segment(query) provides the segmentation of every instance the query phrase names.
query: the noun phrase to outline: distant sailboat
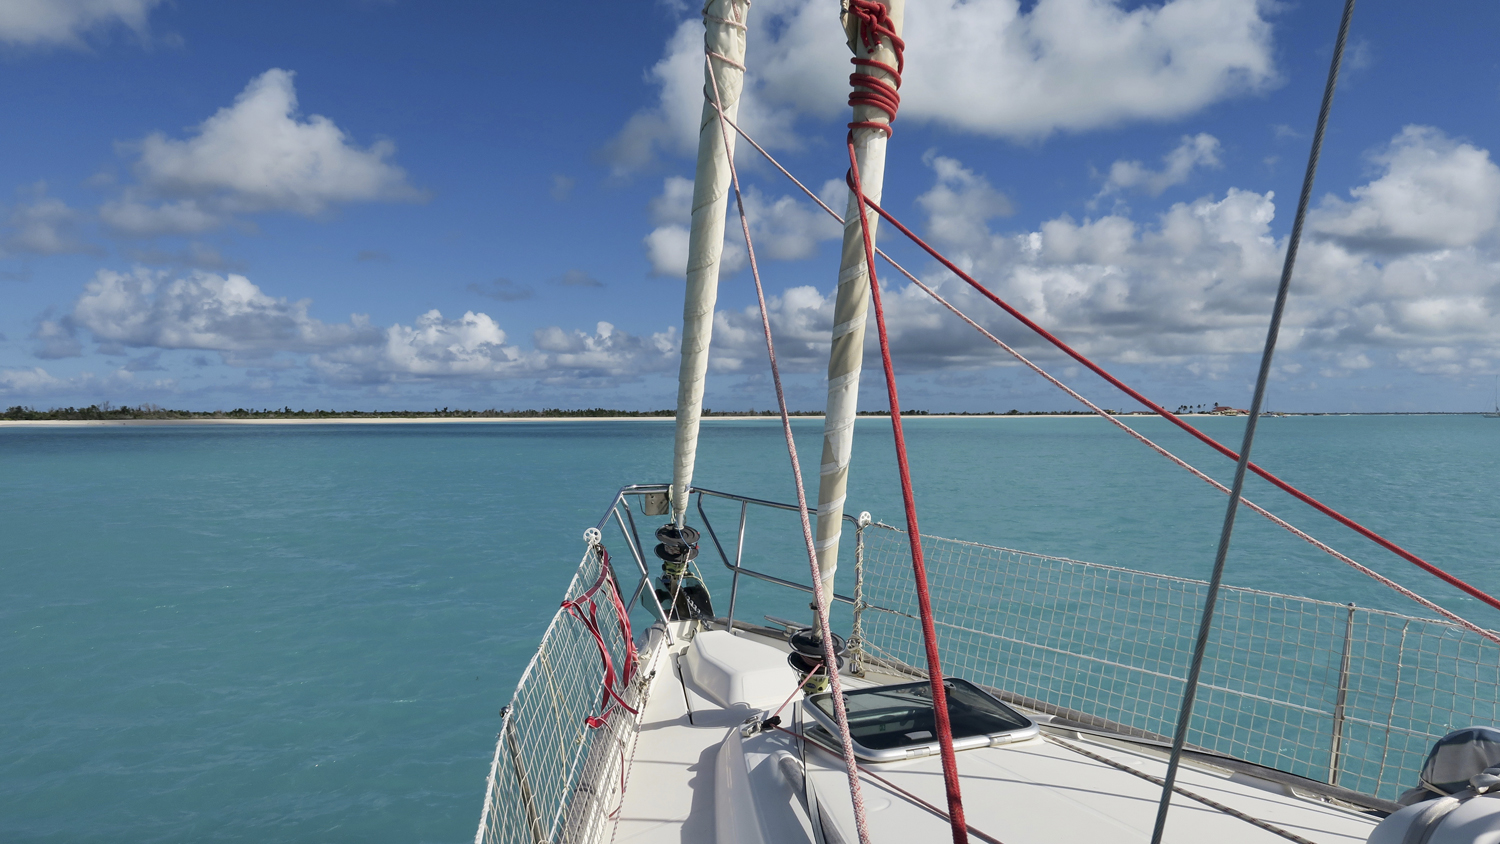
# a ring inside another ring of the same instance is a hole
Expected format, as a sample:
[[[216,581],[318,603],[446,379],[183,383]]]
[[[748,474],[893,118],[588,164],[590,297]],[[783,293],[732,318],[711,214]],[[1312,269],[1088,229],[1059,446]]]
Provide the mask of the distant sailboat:
[[[1486,418],[1500,418],[1500,376],[1497,376],[1496,381],[1495,411],[1491,413],[1485,413],[1482,415]]]

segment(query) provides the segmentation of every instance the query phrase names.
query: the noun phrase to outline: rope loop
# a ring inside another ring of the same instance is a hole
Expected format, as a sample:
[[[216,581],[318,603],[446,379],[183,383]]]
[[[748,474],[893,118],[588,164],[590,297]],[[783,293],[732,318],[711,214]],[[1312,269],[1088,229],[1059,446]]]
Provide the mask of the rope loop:
[[[893,132],[888,123],[895,121],[900,103],[899,89],[904,69],[904,42],[897,34],[886,6],[874,0],[850,0],[846,12],[858,20],[858,38],[869,55],[874,55],[884,39],[888,42],[896,60],[896,67],[873,59],[854,57],[850,62],[858,68],[872,68],[890,75],[890,82],[872,72],[857,70],[848,77],[852,89],[848,98],[849,107],[868,106],[886,114],[886,121],[855,121],[848,124],[851,135],[854,129],[863,128],[884,132],[888,138]]]

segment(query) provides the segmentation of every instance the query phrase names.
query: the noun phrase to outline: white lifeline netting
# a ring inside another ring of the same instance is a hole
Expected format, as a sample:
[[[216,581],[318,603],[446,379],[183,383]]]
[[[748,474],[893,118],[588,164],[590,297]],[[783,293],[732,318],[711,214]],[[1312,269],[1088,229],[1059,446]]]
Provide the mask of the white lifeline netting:
[[[1222,587],[1188,741],[1193,746],[1389,799],[1415,784],[1416,772],[1433,741],[1452,730],[1478,724],[1500,724],[1500,646],[1452,623],[1248,589]],[[936,537],[922,537],[944,672],[992,687],[1014,701],[1066,717],[1167,738],[1173,732],[1207,583]],[[865,657],[919,673],[925,663],[906,534],[878,522],[862,531],[861,610],[857,612]]]
[[[564,607],[555,614],[505,713],[492,762],[476,844],[536,844],[555,841],[596,842],[621,802],[624,776],[638,731],[637,717],[617,704],[603,725],[591,730],[584,719],[599,713],[604,672],[597,643],[586,627]],[[628,656],[608,583],[594,597],[599,627],[618,673]],[[602,561],[592,547],[585,555],[566,592],[569,601],[588,590],[600,577]],[[643,710],[643,677],[638,676],[623,695],[633,709]]]

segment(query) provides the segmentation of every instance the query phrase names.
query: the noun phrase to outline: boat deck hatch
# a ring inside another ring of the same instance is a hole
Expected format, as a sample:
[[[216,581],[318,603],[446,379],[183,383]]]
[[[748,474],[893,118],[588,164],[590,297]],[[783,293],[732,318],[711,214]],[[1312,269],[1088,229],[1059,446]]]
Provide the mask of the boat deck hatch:
[[[851,737],[856,756],[871,761],[891,761],[939,753],[931,688],[926,681],[845,691],[844,696]],[[1011,742],[1033,737],[1040,731],[1036,724],[972,683],[961,679],[944,680],[955,750],[960,750]],[[838,742],[831,692],[811,696],[806,710],[824,729],[813,738]]]

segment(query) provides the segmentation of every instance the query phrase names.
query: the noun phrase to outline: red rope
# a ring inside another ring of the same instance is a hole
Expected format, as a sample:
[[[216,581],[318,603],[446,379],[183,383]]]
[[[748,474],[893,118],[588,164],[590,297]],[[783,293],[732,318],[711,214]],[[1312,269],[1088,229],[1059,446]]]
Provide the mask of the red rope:
[[[896,58],[897,66],[893,67],[886,63],[859,57],[852,58],[850,62],[858,68],[876,68],[889,74],[893,80],[889,82],[873,74],[856,71],[848,77],[852,89],[847,101],[851,107],[866,106],[885,112],[887,122],[857,121],[848,124],[850,129],[863,128],[881,131],[888,137],[893,133],[889,123],[895,120],[900,103],[899,89],[904,68],[904,42],[897,34],[886,6],[873,0],[852,0],[848,13],[859,19],[860,39],[867,52],[873,55],[879,47],[882,38],[887,39]]]
[[[995,337],[966,314],[959,310],[878,247],[875,252],[926,293],[1030,369],[1110,423],[1120,428],[1139,441],[1223,492],[1229,489],[1118,420]],[[1479,627],[1453,612],[1438,605],[1365,566],[1246,499],[1246,505],[1279,526],[1356,570],[1443,617],[1481,636],[1500,643],[1500,635]],[[831,208],[733,121],[723,118],[774,167],[785,176],[826,213],[842,225],[845,219]]]
[[[621,693],[628,687],[634,675],[637,653],[629,620],[613,577],[608,553],[602,545],[596,545],[601,561],[601,571],[599,577],[591,587],[573,599],[562,602],[562,607],[580,621],[593,638],[599,650],[605,673],[601,682],[603,688],[599,715],[585,717],[586,724],[591,728],[597,728],[605,724],[611,710],[616,704],[632,714],[638,714],[637,710],[626,703]],[[607,582],[609,586],[609,595],[614,606],[626,652],[622,668],[617,675],[612,657],[599,625],[597,604],[592,599]],[[583,609],[585,604],[588,608],[587,613]]]
[[[935,728],[938,735],[953,844],[967,844],[968,839],[950,721],[923,554],[893,366],[874,260],[874,248],[855,148],[854,130],[862,128],[893,134],[889,122],[895,119],[900,103],[898,91],[904,66],[904,43],[898,35],[885,5],[874,0],[850,0],[848,13],[858,19],[858,36],[867,54],[874,56],[885,38],[894,54],[896,67],[866,57],[850,59],[857,68],[874,68],[890,74],[891,83],[871,73],[857,71],[850,76],[851,92],[848,100],[850,107],[867,106],[885,113],[887,122],[857,120],[848,124],[846,142],[850,165],[847,178],[857,202],[867,268],[882,357],[910,545],[915,583],[934,707]]]
[[[847,142],[850,164],[849,176],[858,204],[869,278],[884,370],[898,467],[908,529],[915,584],[933,699],[935,726],[939,741],[950,823],[955,844],[967,844],[968,839],[948,710],[931,604],[900,410],[899,400],[874,262],[874,249],[866,211],[851,129]]]
[[[1033,321],[989,290],[924,241],[882,207],[861,194],[862,203],[867,204],[917,245],[972,287],[1044,339],[1132,398],[1230,459],[1238,461],[1238,454],[1135,390]],[[1283,491],[1405,560],[1496,609],[1500,609],[1500,600],[1441,569],[1339,512],[1252,462],[1247,468]]]

